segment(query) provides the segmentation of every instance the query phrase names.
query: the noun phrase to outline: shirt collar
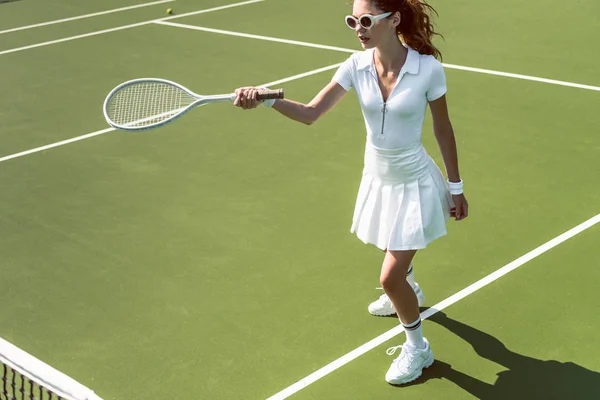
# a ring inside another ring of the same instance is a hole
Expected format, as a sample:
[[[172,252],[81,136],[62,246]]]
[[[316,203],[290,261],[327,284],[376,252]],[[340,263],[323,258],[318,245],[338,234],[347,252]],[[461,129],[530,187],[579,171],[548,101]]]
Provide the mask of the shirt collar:
[[[415,50],[405,45],[408,50],[407,58],[403,67],[401,68],[406,72],[412,74],[419,74],[419,62],[420,60],[419,53]],[[362,53],[359,58],[357,68],[360,71],[364,71],[375,70],[373,60],[373,55],[374,49],[370,49],[363,52]]]

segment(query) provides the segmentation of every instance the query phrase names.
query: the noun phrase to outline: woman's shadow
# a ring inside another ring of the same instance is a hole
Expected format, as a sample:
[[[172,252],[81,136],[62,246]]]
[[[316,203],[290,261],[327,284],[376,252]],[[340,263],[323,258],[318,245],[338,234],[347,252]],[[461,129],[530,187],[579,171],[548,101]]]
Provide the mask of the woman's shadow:
[[[446,328],[470,344],[478,355],[503,366],[507,369],[499,373],[496,382],[492,385],[477,379],[454,369],[448,363],[438,360],[429,368],[423,371],[423,376],[412,384],[420,384],[430,379],[441,378],[448,379],[478,399],[600,399],[600,373],[592,371],[572,362],[561,362],[554,360],[540,360],[516,353],[506,348],[502,342],[490,335],[449,317],[442,312],[438,312],[428,319]]]

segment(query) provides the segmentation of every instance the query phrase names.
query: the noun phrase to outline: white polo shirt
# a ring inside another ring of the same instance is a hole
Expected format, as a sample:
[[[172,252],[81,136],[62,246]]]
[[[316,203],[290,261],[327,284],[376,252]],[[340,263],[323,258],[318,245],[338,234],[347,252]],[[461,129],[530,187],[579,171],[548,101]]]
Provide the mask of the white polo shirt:
[[[446,80],[442,64],[432,56],[421,54],[409,47],[406,62],[399,73],[398,82],[385,103],[378,85],[378,77],[374,62],[374,48],[353,54],[342,64],[332,79],[346,90],[355,89],[361,106],[367,131],[367,144],[384,149],[396,149],[414,145],[421,140],[421,133],[428,102],[439,98],[446,93]]]

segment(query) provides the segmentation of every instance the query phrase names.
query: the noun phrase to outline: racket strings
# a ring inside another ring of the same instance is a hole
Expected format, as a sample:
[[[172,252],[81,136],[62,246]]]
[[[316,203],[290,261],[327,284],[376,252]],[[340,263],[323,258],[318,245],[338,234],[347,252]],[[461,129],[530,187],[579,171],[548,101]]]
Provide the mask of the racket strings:
[[[193,103],[196,99],[183,90],[167,83],[159,82],[140,82],[125,87],[113,95],[109,101],[107,109],[109,118],[115,123],[119,125],[131,127],[142,127],[161,122],[184,110],[188,106]]]

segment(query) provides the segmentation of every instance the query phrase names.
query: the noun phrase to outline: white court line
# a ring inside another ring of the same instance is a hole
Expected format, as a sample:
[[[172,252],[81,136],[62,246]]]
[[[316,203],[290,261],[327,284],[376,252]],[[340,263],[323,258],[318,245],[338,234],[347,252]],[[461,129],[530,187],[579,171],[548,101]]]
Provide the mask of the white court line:
[[[248,38],[289,44],[306,47],[338,51],[348,53],[353,53],[361,51],[351,49],[312,43],[278,38],[217,29],[191,25],[167,22],[156,20],[156,24],[164,25],[219,34]],[[471,67],[443,63],[444,68],[454,69],[506,77],[539,82],[556,85],[578,88],[587,90],[600,91],[600,87],[569,82],[524,75]]]
[[[73,36],[66,38],[49,41],[7,50],[0,51],[0,55],[2,55],[21,51],[50,45],[69,41],[102,34],[116,31],[140,26],[150,24],[147,20],[146,22],[137,23],[104,30]]]
[[[444,67],[451,69],[454,69],[500,76],[533,81],[557,85],[578,88],[588,90],[596,91],[600,91],[600,87],[593,86],[562,81],[531,76],[524,75],[497,71],[485,69],[475,68],[451,64],[447,64],[443,63]]]
[[[2,34],[19,31],[61,23],[103,15],[135,9],[159,4],[176,1],[174,0],[160,0],[152,2],[139,4],[120,8],[119,8],[72,17],[51,21],[24,26],[14,28],[0,31],[0,34]]]
[[[355,50],[332,46],[323,45],[299,41],[256,35],[209,28],[191,25],[160,21],[156,20],[155,23],[163,25],[195,30],[227,35],[256,39],[266,41],[276,42],[308,47],[351,53],[357,52]]]
[[[17,153],[0,158],[0,162],[8,161],[9,160],[27,155],[57,147],[83,140],[117,130],[111,127],[101,130],[87,134],[65,140],[46,145],[36,148]],[[163,113],[163,114],[136,121],[133,124],[141,122],[155,118],[170,113]],[[172,113],[179,111],[180,110],[169,112]]]
[[[533,259],[600,222],[600,213],[577,226],[538,247],[485,277],[428,309],[421,314],[421,319],[426,319],[484,287]],[[384,343],[404,331],[402,324],[388,331],[355,349],[327,365],[309,375],[267,399],[268,400],[283,400],[301,390],[339,368],[376,347]]]
[[[32,149],[25,151],[6,156],[0,158],[0,162],[2,162],[34,153],[60,146],[89,138],[116,130],[113,128],[108,128],[98,131],[94,132],[80,136],[54,143]]]
[[[146,21],[117,27],[64,38],[40,43],[2,51],[0,51],[0,55],[12,53],[30,49],[69,41],[116,31],[122,30],[145,25],[154,23],[154,22],[167,20],[205,13],[251,4],[265,1],[263,0],[250,0],[247,1],[196,11],[153,20]]]
[[[260,85],[262,87],[266,87],[278,85],[287,82],[313,75],[330,70],[334,69],[339,67],[342,63],[338,63],[329,66],[317,69],[300,74],[279,80],[267,83]]]
[[[32,149],[9,155],[0,158],[0,162],[6,161],[31,154],[79,141],[110,132],[115,131],[113,127],[105,129],[57,142]],[[262,87],[266,87],[275,85],[295,80],[339,67],[340,64],[335,64],[329,66],[317,69],[300,74],[292,76],[279,80],[262,84],[256,86]]]

